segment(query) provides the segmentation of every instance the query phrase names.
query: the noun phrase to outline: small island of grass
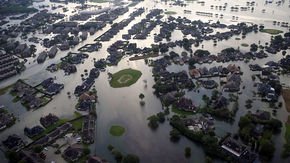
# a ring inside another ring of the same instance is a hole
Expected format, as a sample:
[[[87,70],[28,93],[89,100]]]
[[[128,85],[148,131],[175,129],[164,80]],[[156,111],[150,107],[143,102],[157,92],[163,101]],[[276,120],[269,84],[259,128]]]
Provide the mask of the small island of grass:
[[[282,33],[283,33],[283,31],[275,29],[263,29],[259,32],[267,33],[272,35],[276,35]]]
[[[183,109],[179,109],[175,107],[172,107],[171,111],[176,114],[181,115],[194,115],[194,112],[182,110]]]
[[[122,136],[124,134],[125,130],[125,128],[121,126],[117,125],[112,125],[114,126],[111,126],[110,130],[110,134],[113,136]]]
[[[250,45],[246,43],[242,43],[241,46],[244,47],[248,47]]]
[[[110,83],[111,87],[115,88],[126,87],[130,86],[135,83],[136,83],[139,78],[141,77],[142,73],[140,71],[132,69],[125,69],[113,74],[112,75],[112,80],[111,78]]]
[[[171,15],[178,14],[174,11],[168,11],[164,12],[164,14]]]

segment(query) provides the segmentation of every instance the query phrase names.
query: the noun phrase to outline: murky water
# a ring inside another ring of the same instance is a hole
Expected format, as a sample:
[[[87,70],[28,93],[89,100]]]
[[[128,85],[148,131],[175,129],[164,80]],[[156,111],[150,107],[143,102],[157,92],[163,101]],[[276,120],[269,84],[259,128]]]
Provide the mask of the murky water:
[[[97,115],[98,113],[96,136],[95,144],[91,145],[92,153],[114,162],[113,158],[107,149],[107,145],[111,144],[124,153],[134,153],[140,157],[141,162],[204,162],[205,155],[201,147],[183,137],[178,143],[172,143],[169,138],[169,134],[171,127],[167,121],[159,126],[156,131],[152,131],[147,125],[147,117],[162,111],[160,100],[154,96],[152,87],[154,83],[152,76],[151,69],[145,64],[143,60],[131,62],[128,58],[124,58],[117,66],[108,67],[106,72],[102,72],[94,85],[98,92]],[[53,113],[61,117],[71,117],[75,111],[74,107],[77,102],[77,98],[73,96],[69,99],[66,92],[73,92],[76,85],[82,83],[80,74],[84,74],[85,69],[90,70],[93,66],[93,58],[99,59],[104,58],[108,55],[106,48],[117,40],[121,39],[122,34],[126,33],[131,26],[139,22],[153,8],[160,8],[165,10],[178,12],[175,16],[187,17],[192,20],[198,20],[207,21],[212,20],[227,24],[236,23],[232,21],[233,16],[238,17],[238,22],[250,22],[258,24],[263,24],[268,28],[276,28],[287,32],[287,29],[279,27],[273,25],[272,21],[290,21],[290,13],[289,2],[285,1],[284,5],[278,6],[274,3],[266,5],[264,0],[257,0],[254,11],[247,11],[231,12],[229,7],[238,5],[242,6],[246,6],[246,0],[232,1],[220,0],[222,1],[206,1],[204,7],[196,1],[187,3],[187,7],[174,6],[170,5],[172,1],[164,2],[159,2],[146,0],[134,7],[130,7],[129,12],[119,17],[113,22],[119,22],[125,18],[138,7],[145,7],[147,11],[138,17],[116,35],[111,41],[103,43],[103,47],[97,52],[90,53],[90,56],[84,63],[77,66],[78,72],[65,77],[63,71],[59,71],[55,73],[50,73],[44,69],[52,63],[59,62],[60,58],[66,55],[68,51],[76,52],[78,48],[88,43],[92,43],[94,39],[111,27],[108,24],[106,27],[75,47],[67,51],[58,52],[54,59],[49,59],[43,64],[39,65],[30,58],[26,64],[27,68],[22,74],[1,82],[0,87],[3,87],[12,83],[19,79],[23,79],[29,83],[35,85],[39,83],[44,79],[56,76],[57,82],[64,83],[65,87],[49,104],[35,111],[28,111],[19,103],[12,103],[12,98],[8,93],[0,97],[1,104],[6,105],[19,119],[15,125],[1,133],[0,140],[2,140],[12,133],[16,133],[27,141],[31,141],[24,136],[23,129],[26,126],[32,126],[38,124],[40,117],[49,113]],[[251,77],[252,72],[248,68],[248,64],[258,63],[262,65],[271,60],[278,61],[282,54],[271,55],[271,53],[268,58],[254,61],[250,63],[238,62],[231,62],[239,65],[244,73],[242,86],[247,86],[239,98],[239,109],[236,116],[236,121],[232,124],[220,121],[215,121],[216,128],[216,132],[220,137],[228,132],[236,132],[238,129],[238,123],[239,117],[244,115],[248,110],[244,108],[245,101],[253,96],[252,90],[255,90]],[[247,35],[245,39],[237,40],[234,37],[228,40],[218,42],[214,48],[212,41],[203,41],[204,48],[215,54],[228,47],[240,47],[241,51],[248,51],[250,47],[241,47],[240,43],[257,43],[259,39],[262,45],[270,40],[270,35],[263,33],[252,33]],[[142,75],[138,82],[131,86],[126,88],[111,88],[109,84],[107,72],[113,73],[128,67],[140,70]],[[290,160],[281,160],[280,155],[284,141],[284,129],[280,134],[274,137],[276,148],[276,152],[272,162],[286,162]],[[123,126],[127,129],[125,133],[122,137],[112,137],[109,133],[109,129],[112,124],[118,124]],[[186,96],[192,99],[194,103],[200,103],[202,95],[206,94],[210,95],[210,91],[199,87],[200,93],[194,92],[187,92]],[[153,42],[153,33],[159,33],[159,27],[156,27],[150,34],[146,40],[129,40],[137,43],[139,47],[149,47]],[[224,14],[222,19],[214,17],[204,17],[195,15],[195,11],[211,12],[215,14]],[[271,111],[266,103],[256,100],[251,110],[262,109]],[[277,117],[285,122],[288,115],[284,107],[277,111]],[[168,70],[177,72],[183,70],[188,70],[187,66],[172,65],[168,67]],[[189,145],[192,149],[192,156],[189,160],[184,157],[184,148]],[[211,9],[211,5],[217,6],[224,5],[226,2],[228,7],[226,11]],[[178,40],[183,38],[178,30],[172,33],[172,40]],[[72,15],[73,8],[79,4],[70,3],[66,6],[69,10],[67,16]],[[138,96],[141,93],[145,94],[145,106],[141,107],[139,103],[140,100]],[[289,86],[289,76],[280,76],[282,82]],[[215,63],[199,65],[210,67],[221,65],[221,63]],[[35,36],[43,38],[52,36],[39,33]],[[51,4],[47,1],[33,4],[37,7],[42,4]],[[37,44],[37,54],[45,49]],[[48,161],[54,160],[62,162],[61,158],[48,158]],[[192,14],[184,14],[184,10],[192,10]],[[114,4],[104,3],[106,4],[97,4],[106,7]],[[182,53],[182,49],[174,48],[175,52]],[[143,80],[147,80],[147,88]],[[12,21],[12,23],[19,23],[19,21]],[[266,13],[261,13],[264,8]],[[63,11],[58,8],[57,12]],[[283,101],[281,97],[278,101]],[[201,48],[193,48],[193,50]]]

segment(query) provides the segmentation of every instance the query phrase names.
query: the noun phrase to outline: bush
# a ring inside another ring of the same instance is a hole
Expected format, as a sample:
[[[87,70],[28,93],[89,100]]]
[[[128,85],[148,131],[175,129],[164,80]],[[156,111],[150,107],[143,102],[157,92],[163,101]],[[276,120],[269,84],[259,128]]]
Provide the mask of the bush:
[[[83,151],[84,155],[87,155],[91,153],[89,152],[91,152],[89,148],[84,148]]]
[[[175,142],[179,141],[180,137],[180,132],[178,130],[174,129],[170,131],[170,140]]]
[[[60,154],[61,152],[59,149],[54,152],[56,154]]]
[[[131,154],[126,155],[123,159],[122,162],[123,163],[139,163],[140,161],[138,157],[138,156]]]
[[[112,155],[113,154],[116,161],[119,162],[123,159],[123,156],[121,152],[115,149],[113,149],[112,151]]]
[[[153,129],[157,129],[159,125],[158,124],[159,118],[155,115],[152,116],[148,118],[149,120],[148,126]]]
[[[187,157],[187,158],[191,156],[191,148],[190,147],[186,147],[185,150],[185,157]]]
[[[40,145],[35,146],[33,147],[33,151],[36,153],[40,153],[43,149],[44,148]]]
[[[275,151],[275,148],[273,144],[270,140],[266,139],[261,139],[260,144],[260,152],[259,150],[260,155],[261,155],[267,159],[271,159],[272,158]]]
[[[114,148],[110,143],[107,148],[108,148],[109,151],[112,151]]]
[[[140,93],[139,96],[139,97],[141,100],[146,96],[142,93]]]
[[[210,55],[210,52],[206,50],[199,49],[195,51],[194,54],[196,56],[200,57],[204,57]]]
[[[8,158],[10,162],[17,162],[21,159],[18,154],[17,152],[12,151],[9,151],[5,152],[6,159],[7,158]]]
[[[162,123],[165,121],[165,114],[163,112],[158,112],[160,113],[157,113],[158,120],[161,124]]]
[[[208,163],[212,163],[213,162],[211,157],[207,156],[206,155],[205,162]]]

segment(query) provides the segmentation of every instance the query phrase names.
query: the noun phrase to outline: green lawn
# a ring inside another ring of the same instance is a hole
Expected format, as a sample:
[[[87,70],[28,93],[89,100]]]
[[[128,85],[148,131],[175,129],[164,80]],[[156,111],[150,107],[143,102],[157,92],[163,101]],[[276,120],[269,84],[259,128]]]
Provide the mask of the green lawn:
[[[82,114],[76,111],[74,113],[74,118],[77,118],[82,116]]]
[[[139,78],[141,77],[142,73],[140,71],[132,69],[124,69],[112,75],[112,78],[110,82],[111,87],[115,88],[126,87],[130,86],[135,83],[136,83]]]
[[[250,45],[246,43],[242,43],[241,46],[246,47],[248,47]]]
[[[261,32],[266,33],[273,35],[277,35],[278,34],[283,33],[283,31],[275,29],[262,29]]]
[[[21,100],[20,99],[19,97],[15,97],[12,101],[14,103],[16,103]]]
[[[80,131],[82,129],[82,125],[83,125],[84,118],[79,118],[79,119],[72,121],[71,122],[75,131]]]
[[[0,95],[4,95],[8,90],[14,86],[14,84],[10,85],[0,89]]]
[[[111,126],[110,130],[110,134],[113,136],[122,136],[125,132],[125,128],[121,126],[117,125],[112,125],[114,126]]]
[[[164,14],[171,15],[178,14],[174,11],[168,11],[164,12]]]
[[[193,115],[194,113],[189,111],[185,111],[177,108],[176,107],[172,107],[171,109],[173,113],[175,113],[179,115]]]

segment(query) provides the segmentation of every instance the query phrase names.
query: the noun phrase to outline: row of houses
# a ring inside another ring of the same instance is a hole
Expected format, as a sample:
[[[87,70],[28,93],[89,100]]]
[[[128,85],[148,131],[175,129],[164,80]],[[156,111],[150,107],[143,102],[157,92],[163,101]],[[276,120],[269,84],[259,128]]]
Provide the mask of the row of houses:
[[[113,24],[109,30],[107,31],[102,35],[95,40],[98,41],[108,41],[112,38],[121,30],[125,27],[138,16],[142,14],[145,11],[144,8],[140,8],[138,9],[129,15],[129,18],[125,19],[118,23]],[[107,21],[112,22],[112,18],[113,20],[115,19],[114,15],[104,14],[97,17],[97,20],[100,19],[104,20],[103,19]],[[126,11],[125,9],[124,11]]]
[[[180,89],[188,89],[190,90],[194,88],[195,86],[195,85],[192,80],[192,79],[189,78],[186,71],[182,71],[177,73],[171,72],[169,72],[165,70],[161,70],[158,72],[154,72],[155,77],[154,79],[156,83],[155,83],[153,87],[155,90],[155,92],[154,93],[159,96],[173,91],[177,91]]]
[[[53,142],[61,136],[63,135],[72,128],[72,124],[68,122],[66,122],[66,123],[62,125],[57,127],[56,129],[51,132],[47,134],[43,137],[35,141],[31,144],[31,146],[35,146],[37,145],[44,146],[49,144]]]
[[[162,24],[161,23],[160,19],[163,17],[159,14],[163,13],[161,9],[152,9],[146,16],[146,18],[142,19],[139,23],[135,24],[128,30],[128,34],[126,34],[122,35],[122,38],[128,40],[133,36],[134,39],[146,39],[148,35],[158,24]],[[156,21],[151,21],[154,20]]]
[[[5,108],[0,108],[0,131],[4,130],[8,127],[13,125],[14,124],[16,119],[15,118],[13,114],[9,114],[6,110],[3,109]]]
[[[96,117],[93,115],[87,115],[84,119],[84,121],[82,127],[82,139],[83,143],[87,144],[91,144],[94,143],[95,133],[95,125]]]
[[[191,77],[196,79],[201,78],[218,77],[218,76],[223,77],[227,76],[230,73],[241,73],[240,68],[241,67],[234,65],[236,64],[230,64],[226,67],[222,66],[215,66],[208,69],[207,67],[199,68],[194,68],[189,70],[189,73]]]
[[[61,91],[64,87],[64,84],[55,83],[53,78],[50,78],[46,79],[40,83],[40,86],[44,89],[41,91],[43,91],[47,94],[51,96],[54,95],[55,95]]]
[[[0,51],[0,81],[8,78],[17,74],[20,72],[19,65],[19,59],[16,58],[12,55],[8,54],[3,51]]]
[[[46,95],[33,87],[27,84],[21,80],[18,80],[14,85],[10,93],[15,96],[15,98],[21,102],[22,104],[23,105],[29,109],[37,109],[51,101],[51,97]]]

